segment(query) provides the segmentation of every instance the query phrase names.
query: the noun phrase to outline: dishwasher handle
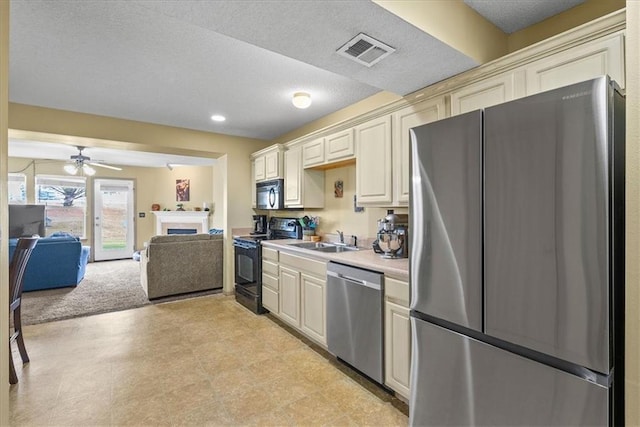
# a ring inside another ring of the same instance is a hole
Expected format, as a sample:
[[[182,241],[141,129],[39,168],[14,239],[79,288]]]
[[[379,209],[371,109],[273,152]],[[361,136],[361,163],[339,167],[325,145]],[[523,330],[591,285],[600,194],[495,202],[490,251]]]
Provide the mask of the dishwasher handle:
[[[368,287],[377,290],[381,290],[381,284],[368,281],[352,277],[347,276],[343,274],[332,271],[327,271],[327,276],[333,277],[356,285]]]

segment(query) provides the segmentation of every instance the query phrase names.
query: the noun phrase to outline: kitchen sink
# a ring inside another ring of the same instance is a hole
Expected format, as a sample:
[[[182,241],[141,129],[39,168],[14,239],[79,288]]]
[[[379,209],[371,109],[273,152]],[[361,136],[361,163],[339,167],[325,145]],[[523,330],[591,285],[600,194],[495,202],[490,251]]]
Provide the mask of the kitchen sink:
[[[357,251],[360,249],[358,248],[353,246],[337,245],[334,245],[330,246],[322,247],[314,249],[315,251],[329,253],[335,253],[346,252]]]
[[[343,252],[356,251],[360,249],[353,246],[347,246],[343,244],[337,244],[322,242],[305,242],[301,243],[293,243],[288,245],[300,248],[305,249],[328,253],[336,253]]]
[[[292,246],[305,249],[310,249],[314,250],[326,248],[332,248],[336,246],[333,244],[328,243],[324,242],[304,242],[302,243],[292,243],[288,245]]]

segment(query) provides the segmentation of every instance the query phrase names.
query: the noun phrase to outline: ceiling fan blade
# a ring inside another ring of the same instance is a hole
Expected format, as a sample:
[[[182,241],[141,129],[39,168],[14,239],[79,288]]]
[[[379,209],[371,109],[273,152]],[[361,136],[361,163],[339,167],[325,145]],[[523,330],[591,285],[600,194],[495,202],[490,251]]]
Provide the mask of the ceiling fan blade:
[[[109,169],[114,170],[121,171],[122,169],[122,168],[114,166],[104,164],[93,162],[88,162],[89,165],[100,167]]]

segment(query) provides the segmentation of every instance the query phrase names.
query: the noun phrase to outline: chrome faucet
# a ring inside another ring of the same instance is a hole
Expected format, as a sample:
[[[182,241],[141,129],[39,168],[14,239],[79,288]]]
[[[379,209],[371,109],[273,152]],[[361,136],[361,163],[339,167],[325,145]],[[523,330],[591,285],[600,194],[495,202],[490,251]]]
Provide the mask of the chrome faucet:
[[[339,236],[339,242],[343,244],[344,244],[344,232],[340,231],[341,230],[336,230]]]

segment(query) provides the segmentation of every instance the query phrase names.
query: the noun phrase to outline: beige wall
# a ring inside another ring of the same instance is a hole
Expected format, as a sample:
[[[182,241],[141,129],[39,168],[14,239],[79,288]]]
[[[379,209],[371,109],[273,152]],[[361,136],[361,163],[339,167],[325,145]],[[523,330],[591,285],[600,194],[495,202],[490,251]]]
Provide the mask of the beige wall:
[[[184,202],[184,209],[191,210],[195,207],[202,207],[203,202],[212,202],[214,198],[213,166],[204,166],[176,167],[173,171],[163,168],[129,167],[123,166],[123,171],[116,171],[97,167],[98,173],[93,177],[87,177],[87,228],[86,243],[93,246],[93,225],[91,221],[93,217],[93,179],[98,178],[131,179],[135,184],[135,220],[136,232],[135,245],[136,249],[142,249],[144,244],[155,232],[155,216],[150,213],[152,204],[156,203],[160,204],[161,208],[176,209],[175,193],[175,179],[190,178],[190,202]],[[36,160],[20,158],[10,158],[8,172],[19,172],[25,174],[27,179],[27,203],[35,203],[35,175],[65,175],[62,169],[66,162],[46,160]],[[213,217],[217,216],[217,223],[222,224],[222,212],[213,211],[210,223],[214,223]],[[137,212],[145,212],[145,218],[138,218]]]
[[[625,7],[625,0],[587,0],[586,2],[559,14],[524,29],[508,35],[508,51],[513,52],[520,49],[568,30]]]
[[[9,367],[8,356],[9,356],[7,343],[9,339],[8,314],[8,246],[7,239],[2,237],[7,235],[8,228],[7,215],[7,139],[8,125],[8,74],[9,40],[9,1],[0,1],[0,426],[9,425],[9,380],[8,375]]]
[[[482,64],[563,32],[625,7],[625,0],[588,0],[584,3],[529,27],[507,35],[468,6],[461,0],[437,0],[423,1],[401,0],[373,0],[377,4],[438,39]]]
[[[273,143],[285,143],[312,133],[338,124],[397,101],[403,98],[399,96],[389,92],[382,91],[365,99],[305,125],[281,136],[271,141]]]
[[[625,375],[626,413],[625,424],[631,426],[640,426],[640,101],[640,1],[630,0],[627,3],[627,35],[626,56],[627,78],[626,153],[626,213],[626,354]]]
[[[414,26],[419,28],[481,64],[500,57],[507,53],[507,36],[500,29],[480,15],[461,0],[435,0],[425,1],[403,0],[374,0],[375,3],[400,17]]]

